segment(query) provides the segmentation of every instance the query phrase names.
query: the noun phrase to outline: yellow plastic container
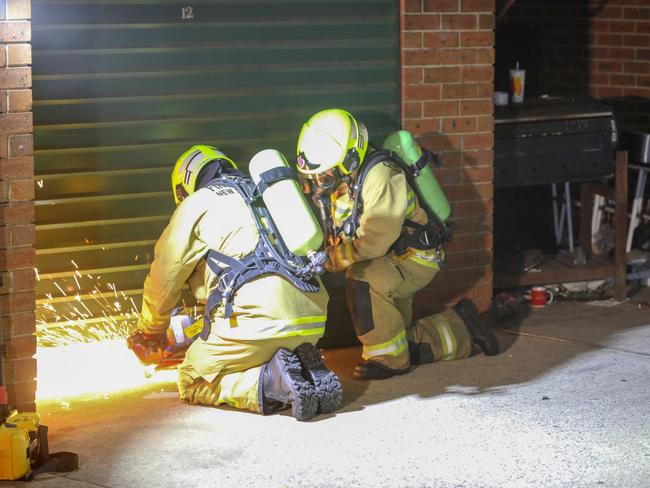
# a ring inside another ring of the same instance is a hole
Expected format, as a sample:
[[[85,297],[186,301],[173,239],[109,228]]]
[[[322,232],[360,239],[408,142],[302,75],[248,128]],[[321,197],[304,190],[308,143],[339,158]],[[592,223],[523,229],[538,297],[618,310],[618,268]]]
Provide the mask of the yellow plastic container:
[[[8,424],[13,424],[25,429],[29,432],[33,432],[36,433],[40,424],[40,417],[38,413],[32,412],[18,412],[17,410],[13,410],[7,418],[5,422]]]
[[[0,426],[0,480],[16,480],[25,476],[30,472],[31,466],[31,459],[32,441],[29,434],[30,431],[36,432],[38,425],[38,414],[33,413],[25,414],[14,413],[10,415],[6,422]]]

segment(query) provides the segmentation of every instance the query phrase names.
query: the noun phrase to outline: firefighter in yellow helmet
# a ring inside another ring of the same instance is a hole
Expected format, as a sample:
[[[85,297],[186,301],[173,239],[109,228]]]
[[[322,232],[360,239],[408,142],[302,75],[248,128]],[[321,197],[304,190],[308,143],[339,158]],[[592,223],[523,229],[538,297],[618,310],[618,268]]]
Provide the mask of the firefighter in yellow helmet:
[[[367,128],[348,112],[338,109],[329,109],[314,114],[302,127],[297,146],[297,169],[305,187],[319,207],[329,241],[327,270],[345,273],[346,295],[355,331],[363,346],[362,360],[354,369],[355,379],[382,379],[408,372],[412,364],[464,358],[479,350],[489,355],[498,354],[498,344],[492,331],[482,322],[472,301],[464,298],[453,307],[435,315],[420,319],[412,325],[412,307],[414,294],[428,284],[439,270],[444,253],[441,245],[412,247],[401,238],[414,235],[412,230],[405,231],[408,223],[413,228],[422,228],[427,222],[427,213],[422,207],[402,170],[389,158],[373,158],[373,150],[369,149]]]
[[[193,404],[216,405],[224,404],[265,414],[291,407],[293,416],[300,420],[308,420],[317,414],[337,410],[341,401],[341,385],[336,375],[324,366],[320,352],[313,346],[324,332],[328,295],[317,275],[298,278],[290,273],[277,274],[267,267],[257,268],[255,263],[270,264],[270,258],[260,255],[261,232],[255,215],[239,191],[240,188],[253,188],[251,178],[240,171],[232,160],[212,146],[193,146],[179,158],[172,173],[172,188],[177,207],[155,247],[155,256],[144,284],[143,302],[136,332],[128,339],[131,349],[164,347],[170,316],[180,300],[181,289],[187,284],[199,303],[207,303],[204,329],[200,338],[191,344],[179,369],[178,384],[181,400]],[[232,285],[238,283],[229,297],[223,295],[224,286]],[[239,264],[254,276],[241,275]]]

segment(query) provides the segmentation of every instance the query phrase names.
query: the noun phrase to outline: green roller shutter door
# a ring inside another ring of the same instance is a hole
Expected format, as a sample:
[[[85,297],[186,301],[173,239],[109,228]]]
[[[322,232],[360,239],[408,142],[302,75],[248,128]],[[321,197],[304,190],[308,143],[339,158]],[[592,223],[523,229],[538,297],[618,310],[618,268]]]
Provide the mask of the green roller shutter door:
[[[215,145],[245,166],[255,152],[268,147],[280,149],[291,160],[302,121],[322,108],[343,107],[358,115],[369,127],[372,141],[379,141],[399,125],[399,74],[398,9],[396,0],[364,0],[289,1],[271,0],[191,1],[184,4],[159,0],[32,0],[34,129],[36,179],[37,301],[38,329],[44,346],[52,338],[111,335],[131,324],[141,303],[141,287],[153,255],[153,245],[173,210],[169,179],[174,160],[191,145],[201,143]]]

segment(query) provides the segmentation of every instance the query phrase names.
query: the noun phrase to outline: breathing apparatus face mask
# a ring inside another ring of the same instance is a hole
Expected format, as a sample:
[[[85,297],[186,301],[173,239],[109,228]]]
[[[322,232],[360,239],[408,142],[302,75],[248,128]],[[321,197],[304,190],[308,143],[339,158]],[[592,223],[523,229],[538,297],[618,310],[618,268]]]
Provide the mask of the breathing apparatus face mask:
[[[300,178],[304,194],[305,193],[310,193],[316,196],[324,196],[331,195],[339,186],[343,180],[337,167],[327,171],[307,177],[301,174]]]

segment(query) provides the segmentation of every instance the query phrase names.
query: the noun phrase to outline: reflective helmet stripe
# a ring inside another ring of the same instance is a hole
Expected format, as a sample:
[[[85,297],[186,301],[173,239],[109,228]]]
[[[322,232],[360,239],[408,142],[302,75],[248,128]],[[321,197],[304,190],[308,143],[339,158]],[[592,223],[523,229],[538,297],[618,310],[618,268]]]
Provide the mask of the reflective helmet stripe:
[[[226,166],[228,165],[237,170],[237,166],[232,160],[212,146],[202,145],[195,145],[190,148],[177,159],[171,176],[172,190],[177,206],[185,198],[193,193],[196,189],[197,179],[202,169],[211,163],[218,161]]]
[[[187,157],[186,158],[187,163],[184,168],[184,183],[188,186],[190,183],[193,170],[196,165],[194,161],[197,157],[201,156],[201,151],[196,150]]]

